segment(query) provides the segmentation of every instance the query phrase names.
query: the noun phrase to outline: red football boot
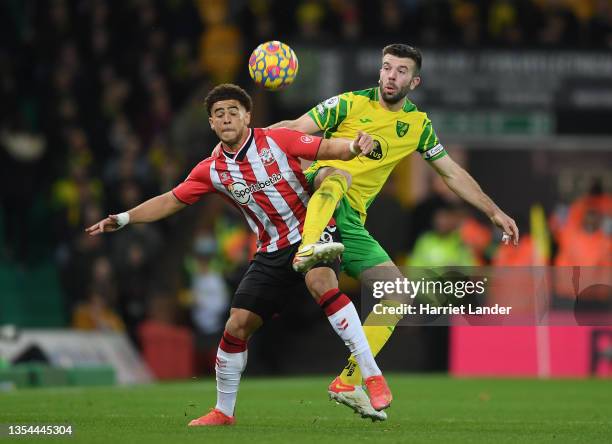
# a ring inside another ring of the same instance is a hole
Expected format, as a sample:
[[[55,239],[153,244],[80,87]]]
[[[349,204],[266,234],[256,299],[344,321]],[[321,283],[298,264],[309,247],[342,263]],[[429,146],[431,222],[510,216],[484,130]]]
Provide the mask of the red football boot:
[[[217,409],[211,409],[209,413],[199,418],[192,420],[187,426],[214,426],[235,425],[235,416],[228,416],[219,410]]]
[[[380,411],[389,407],[393,399],[392,394],[386,382],[385,378],[381,375],[368,377],[364,382],[369,394],[371,406],[377,411]]]

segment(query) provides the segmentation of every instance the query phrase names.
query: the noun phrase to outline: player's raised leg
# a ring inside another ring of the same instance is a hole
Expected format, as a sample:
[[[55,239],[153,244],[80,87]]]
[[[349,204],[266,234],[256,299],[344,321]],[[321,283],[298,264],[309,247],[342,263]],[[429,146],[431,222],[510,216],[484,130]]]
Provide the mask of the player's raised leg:
[[[321,234],[329,222],[340,199],[344,196],[350,185],[350,174],[342,170],[326,167],[319,170],[314,182],[315,191],[309,201],[302,236],[302,242],[293,260],[293,269],[299,272],[306,272],[315,264],[323,260],[329,261],[340,255],[343,250],[341,244],[333,242],[320,242]]]
[[[392,395],[382,374],[376,363],[369,346],[357,312],[354,305],[348,297],[338,289],[337,279],[333,269],[326,267],[311,269],[306,275],[306,283],[311,293],[324,311],[333,329],[343,341],[360,367],[361,373],[370,392],[369,403],[374,410],[379,411],[388,407],[392,400]]]
[[[396,325],[402,317],[401,315],[377,314],[371,312],[363,323],[363,329],[374,357],[377,355],[391,337]],[[402,273],[392,261],[388,261],[367,269],[362,272],[360,276],[360,282],[371,282],[374,280],[384,280],[393,281],[398,278],[402,279],[404,277]],[[363,376],[358,363],[354,356],[350,356],[348,360],[347,364],[337,379],[330,384],[329,391],[333,391],[338,382],[346,387],[356,386],[360,386],[362,382]],[[386,299],[381,302],[390,305],[396,305],[402,302],[398,300]]]
[[[257,314],[241,308],[232,308],[218,349],[215,367],[217,386],[217,402],[215,408],[205,415],[190,422],[188,426],[210,426],[231,425],[235,423],[234,413],[241,376],[246,367],[247,359],[247,342],[250,337],[263,323],[262,318]]]

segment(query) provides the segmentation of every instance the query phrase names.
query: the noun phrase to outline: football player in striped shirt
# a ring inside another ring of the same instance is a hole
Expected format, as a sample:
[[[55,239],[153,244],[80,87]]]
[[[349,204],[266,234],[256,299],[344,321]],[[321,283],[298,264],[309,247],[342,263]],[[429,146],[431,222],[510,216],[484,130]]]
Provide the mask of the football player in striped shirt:
[[[294,269],[305,272],[317,259],[317,241],[327,219],[333,214],[342,236],[345,248],[342,260],[342,269],[349,275],[362,281],[403,278],[402,274],[385,251],[364,227],[368,209],[398,162],[414,152],[418,152],[456,194],[485,213],[494,224],[504,231],[504,241],[518,242],[519,232],[514,220],[507,215],[483,192],[478,184],[465,170],[452,160],[438,139],[427,114],[421,111],[406,96],[419,85],[422,56],[419,50],[404,44],[392,44],[383,48],[379,82],[377,87],[344,93],[320,103],[299,118],[274,124],[270,128],[284,127],[310,134],[322,131],[325,139],[352,138],[361,130],[370,134],[374,140],[374,149],[367,155],[345,162],[330,160],[316,160],[304,173],[315,191],[311,199],[303,232],[303,243],[294,260]],[[386,414],[371,409],[365,393],[361,388],[361,374],[355,360],[351,357],[345,369],[329,386],[330,397],[351,407],[363,415],[384,419]],[[363,324],[374,355],[378,353],[390,337],[400,317],[370,315]]]
[[[370,394],[371,408],[380,411],[390,406],[392,395],[373,357],[356,310],[349,298],[338,289],[337,273],[339,268],[338,254],[343,249],[330,216],[320,238],[328,249],[305,275],[292,269],[292,261],[300,242],[309,198],[308,185],[301,169],[299,158],[311,160],[350,159],[370,152],[373,145],[370,135],[360,133],[352,140],[340,139],[328,140],[287,129],[249,129],[252,102],[247,93],[236,85],[224,84],[212,89],[205,101],[211,127],[221,141],[214,149],[211,156],[198,164],[184,181],[171,191],[153,198],[126,212],[109,216],[85,230],[92,235],[118,230],[127,224],[152,222],[171,215],[196,202],[206,193],[218,193],[239,209],[258,238],[258,249],[233,298],[231,311],[216,356],[217,404],[209,413],[190,422],[189,426],[231,425],[235,422],[234,413],[240,379],[247,362],[247,343],[252,334],[268,319],[283,310],[284,306],[301,293],[300,288],[306,287],[325,312],[334,330],[346,345],[359,364]]]

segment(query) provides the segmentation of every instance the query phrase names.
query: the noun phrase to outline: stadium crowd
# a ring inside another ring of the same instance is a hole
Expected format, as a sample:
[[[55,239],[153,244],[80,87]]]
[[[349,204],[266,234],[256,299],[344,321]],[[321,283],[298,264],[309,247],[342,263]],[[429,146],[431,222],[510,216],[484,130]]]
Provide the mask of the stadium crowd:
[[[144,321],[188,325],[198,331],[204,348],[216,343],[233,289],[254,249],[254,240],[235,213],[215,197],[165,222],[131,227],[111,236],[88,237],[83,229],[104,215],[126,209],[176,185],[194,163],[207,156],[216,142],[200,100],[213,83],[232,80],[246,85],[244,60],[253,43],[273,38],[324,44],[331,38],[353,42],[361,39],[415,41],[422,45],[584,47],[612,48],[612,4],[605,0],[492,0],[386,0],[379,2],[340,0],[321,1],[141,0],[110,2],[99,0],[37,2],[9,0],[0,4],[0,163],[2,187],[2,261],[29,268],[44,260],[55,264],[60,273],[66,309],[76,328],[126,330],[138,343],[138,328]],[[393,215],[382,220],[372,217],[371,230],[400,262],[416,265],[531,264],[535,257],[529,237],[524,237],[518,251],[501,248],[489,226],[475,218],[435,183],[428,198],[411,209],[399,206],[392,191],[385,190],[376,202],[378,214]],[[604,215],[610,211],[610,196],[595,188],[592,195],[551,218],[556,250],[545,262],[566,264],[609,264],[610,250],[579,248],[586,243],[610,245],[610,226],[604,227]],[[392,222],[406,233],[400,242],[389,238],[385,224]]]

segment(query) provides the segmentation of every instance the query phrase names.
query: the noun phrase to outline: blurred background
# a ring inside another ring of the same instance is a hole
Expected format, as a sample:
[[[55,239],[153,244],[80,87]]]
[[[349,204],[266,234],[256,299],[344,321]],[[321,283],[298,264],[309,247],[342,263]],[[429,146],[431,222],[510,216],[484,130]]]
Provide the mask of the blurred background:
[[[0,322],[0,346],[19,340],[20,331],[44,328],[123,333],[157,378],[179,378],[212,373],[216,349],[233,292],[254,250],[254,240],[240,214],[214,196],[160,223],[133,226],[112,235],[89,238],[83,229],[110,213],[123,211],[176,185],[218,142],[209,127],[203,99],[209,89],[220,82],[236,82],[253,94],[255,127],[298,116],[335,93],[376,86],[382,46],[397,41],[423,49],[422,85],[409,96],[430,117],[442,143],[504,210],[515,218],[522,233],[519,248],[500,246],[500,236],[482,216],[459,201],[417,155],[401,162],[370,210],[366,227],[400,265],[517,265],[610,266],[612,261],[612,1],[608,0],[299,0],[291,2],[266,0],[48,0],[4,0],[0,5]],[[329,340],[331,331],[319,309],[306,294],[289,311],[263,328],[251,342],[248,374],[335,372],[342,366],[346,355],[341,342]],[[452,362],[460,344],[449,328],[401,327],[380,356],[385,370],[456,372]],[[260,42],[279,39],[293,47],[301,63],[295,85],[273,94],[256,89],[248,76],[247,57]],[[0,367],[37,357],[55,364],[105,361],[89,333],[69,347],[26,347],[0,357]],[[589,374],[592,357],[602,351],[610,375],[610,339],[592,348],[592,334],[578,328],[563,334],[580,339],[585,361],[562,374]],[[536,362],[518,374],[555,375],[553,369]],[[358,301],[359,284],[344,277],[340,285]],[[526,351],[540,330],[523,330]],[[306,361],[302,350],[316,350],[318,359]],[[558,289],[557,297],[572,296],[572,289]],[[561,347],[560,360],[577,355]],[[504,374],[502,366],[482,373]]]

